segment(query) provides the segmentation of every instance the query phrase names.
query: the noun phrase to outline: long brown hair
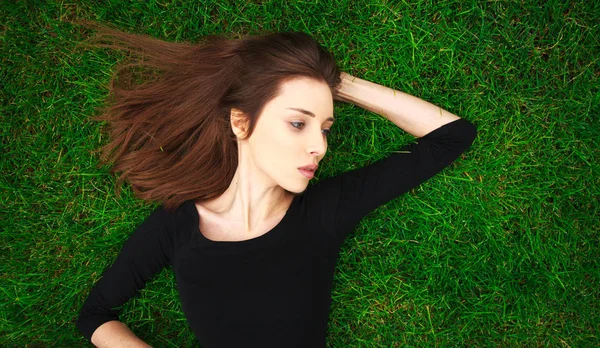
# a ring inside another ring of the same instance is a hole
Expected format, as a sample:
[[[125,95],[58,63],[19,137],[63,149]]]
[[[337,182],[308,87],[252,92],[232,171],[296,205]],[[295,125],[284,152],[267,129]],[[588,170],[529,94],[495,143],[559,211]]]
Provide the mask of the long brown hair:
[[[187,200],[201,201],[219,196],[228,188],[238,164],[237,139],[231,128],[230,117],[232,108],[242,111],[247,122],[246,138],[251,135],[264,105],[277,95],[280,84],[293,77],[308,77],[327,83],[335,98],[340,81],[340,72],[332,55],[307,34],[299,32],[287,32],[231,39],[215,36],[207,37],[197,44],[168,42],[144,35],[126,33],[91,21],[78,21],[79,24],[97,31],[96,35],[85,41],[84,45],[125,50],[134,58],[119,65],[109,83],[109,99],[100,116],[92,117],[93,121],[106,121],[109,128],[109,141],[103,148],[100,165],[112,163],[111,174],[120,173],[114,190],[118,198],[123,181],[129,181],[136,197],[146,201],[162,203],[167,210],[173,210]]]

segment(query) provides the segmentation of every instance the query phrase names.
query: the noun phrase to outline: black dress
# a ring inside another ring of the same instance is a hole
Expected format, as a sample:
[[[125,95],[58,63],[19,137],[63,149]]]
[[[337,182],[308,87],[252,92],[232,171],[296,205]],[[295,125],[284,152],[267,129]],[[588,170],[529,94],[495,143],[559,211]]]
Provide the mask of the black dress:
[[[191,328],[203,348],[222,347],[324,347],[325,343],[333,274],[340,247],[348,233],[353,230],[364,216],[379,206],[410,190],[442,170],[470,147],[476,135],[475,125],[463,119],[459,119],[434,130],[414,143],[370,165],[309,185],[303,193],[296,196],[280,223],[263,235],[249,240],[233,242],[210,241],[199,232],[199,217],[193,201],[187,201],[171,214],[159,206],[129,237],[113,265],[107,268],[86,299],[76,325],[82,334],[89,340],[96,329],[105,322],[119,319],[120,312],[112,308],[122,305],[139,292],[151,278],[168,265],[172,265],[184,313]]]

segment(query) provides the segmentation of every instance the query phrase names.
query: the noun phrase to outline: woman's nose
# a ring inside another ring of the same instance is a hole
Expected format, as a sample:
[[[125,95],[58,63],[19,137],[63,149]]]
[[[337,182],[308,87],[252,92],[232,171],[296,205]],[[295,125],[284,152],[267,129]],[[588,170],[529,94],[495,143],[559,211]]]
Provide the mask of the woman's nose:
[[[309,154],[313,154],[318,156],[322,155],[325,151],[327,146],[326,139],[326,138],[321,131],[319,131],[318,136],[312,135],[309,142],[308,148],[307,150]]]

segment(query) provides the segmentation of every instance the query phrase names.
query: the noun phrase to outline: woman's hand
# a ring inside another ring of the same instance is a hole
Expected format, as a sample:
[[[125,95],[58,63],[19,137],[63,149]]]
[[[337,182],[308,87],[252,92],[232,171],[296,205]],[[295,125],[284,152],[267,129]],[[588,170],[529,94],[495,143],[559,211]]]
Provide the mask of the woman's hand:
[[[338,90],[338,94],[336,95],[335,100],[345,102],[351,103],[352,101],[344,97],[345,93],[347,93],[347,88],[348,82],[351,82],[354,77],[345,72],[341,72],[340,74],[341,82],[340,86]]]

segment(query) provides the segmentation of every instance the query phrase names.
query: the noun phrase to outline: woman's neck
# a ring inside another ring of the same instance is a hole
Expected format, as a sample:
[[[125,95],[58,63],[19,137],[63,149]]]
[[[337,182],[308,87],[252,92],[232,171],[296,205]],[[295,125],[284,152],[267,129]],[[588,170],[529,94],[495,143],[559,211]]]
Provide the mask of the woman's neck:
[[[249,168],[240,163],[228,188],[223,194],[216,198],[198,203],[201,207],[224,221],[231,226],[235,226],[235,230],[245,234],[252,234],[271,219],[277,218],[287,210],[293,199],[294,195],[270,180],[258,170]]]

